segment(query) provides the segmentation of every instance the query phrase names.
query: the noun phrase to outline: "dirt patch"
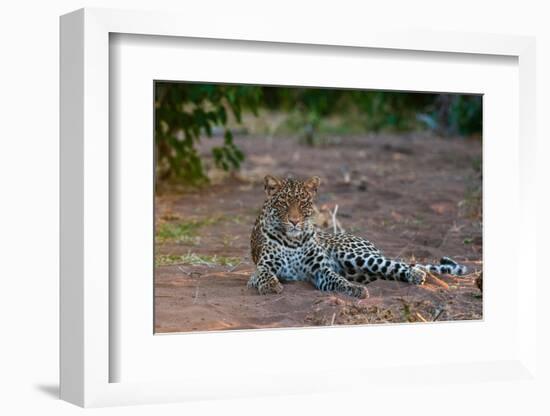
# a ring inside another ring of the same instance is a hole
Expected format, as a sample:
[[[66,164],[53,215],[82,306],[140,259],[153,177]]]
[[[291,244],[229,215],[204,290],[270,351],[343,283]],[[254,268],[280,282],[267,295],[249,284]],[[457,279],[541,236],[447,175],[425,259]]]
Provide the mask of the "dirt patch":
[[[479,168],[481,145],[480,140],[446,139],[416,135],[398,136],[371,135],[338,140],[322,147],[298,146],[295,140],[279,138],[240,137],[235,140],[248,156],[237,176],[213,175],[213,185],[197,191],[165,189],[156,197],[156,224],[158,237],[155,254],[159,262],[155,270],[155,332],[172,332],[323,325],[336,325],[482,319],[482,299],[475,281],[482,268],[482,224],[479,216],[481,203]],[[264,198],[262,180],[266,173],[278,175],[319,176],[323,179],[317,204],[332,209],[338,204],[338,220],[345,230],[370,239],[388,256],[410,262],[433,262],[446,254],[467,265],[472,273],[464,277],[430,276],[426,284],[420,287],[399,282],[377,281],[368,285],[370,297],[360,301],[336,294],[319,292],[306,282],[285,283],[283,294],[261,296],[245,285],[254,268],[250,258],[249,237],[253,223]],[[212,142],[205,141],[201,152],[207,156]]]

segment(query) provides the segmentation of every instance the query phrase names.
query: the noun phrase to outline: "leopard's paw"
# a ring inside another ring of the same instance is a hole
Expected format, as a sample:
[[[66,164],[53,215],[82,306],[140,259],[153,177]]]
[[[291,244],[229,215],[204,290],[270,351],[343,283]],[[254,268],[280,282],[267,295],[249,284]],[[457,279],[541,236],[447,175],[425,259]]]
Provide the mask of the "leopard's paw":
[[[426,272],[423,270],[418,266],[412,266],[410,269],[409,277],[409,281],[413,284],[417,285],[421,285],[425,283],[426,277]]]
[[[359,285],[350,285],[349,289],[348,290],[348,294],[353,297],[359,298],[360,299],[364,299],[369,297],[369,293],[366,287]]]
[[[257,278],[256,274],[252,274],[247,283],[247,288],[249,289],[256,288],[258,284],[257,282]]]
[[[278,294],[282,293],[283,289],[283,285],[276,279],[272,279],[268,281],[257,285],[258,291],[260,295],[274,294]]]

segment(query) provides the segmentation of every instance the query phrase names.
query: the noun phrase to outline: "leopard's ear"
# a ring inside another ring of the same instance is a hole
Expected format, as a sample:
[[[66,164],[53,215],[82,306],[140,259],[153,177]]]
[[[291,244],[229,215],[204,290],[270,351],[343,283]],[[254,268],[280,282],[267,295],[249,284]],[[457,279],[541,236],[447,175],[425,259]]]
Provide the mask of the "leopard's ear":
[[[266,195],[269,197],[273,196],[282,186],[282,182],[280,179],[270,175],[266,175],[264,179],[264,187]]]
[[[316,194],[321,182],[320,178],[318,176],[314,176],[304,181],[304,185],[308,192],[313,196]]]

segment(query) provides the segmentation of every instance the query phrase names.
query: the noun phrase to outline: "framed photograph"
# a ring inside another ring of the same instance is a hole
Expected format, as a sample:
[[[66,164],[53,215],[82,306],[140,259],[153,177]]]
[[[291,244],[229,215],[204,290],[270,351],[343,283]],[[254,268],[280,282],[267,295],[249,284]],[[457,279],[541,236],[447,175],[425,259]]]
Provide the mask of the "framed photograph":
[[[406,390],[435,382],[444,383],[536,382],[536,369],[536,266],[528,260],[535,249],[534,189],[529,180],[534,171],[535,40],[524,37],[459,33],[361,31],[328,35],[315,24],[306,36],[298,30],[244,25],[237,35],[228,23],[206,28],[173,14],[85,9],[61,17],[61,398],[84,407],[270,395],[361,391]]]
[[[482,95],[452,94],[343,89],[155,81],[155,242],[154,317],[155,334],[163,333],[393,323],[482,320]],[[393,249],[393,255],[385,254],[377,245]],[[453,258],[443,255],[452,251]]]

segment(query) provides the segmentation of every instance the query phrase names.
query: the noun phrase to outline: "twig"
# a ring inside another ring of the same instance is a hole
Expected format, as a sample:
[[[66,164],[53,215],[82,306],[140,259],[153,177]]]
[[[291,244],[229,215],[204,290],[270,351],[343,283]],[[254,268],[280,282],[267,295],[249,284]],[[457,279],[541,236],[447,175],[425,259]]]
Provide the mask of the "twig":
[[[441,287],[448,290],[449,288],[449,284],[448,284],[433,273],[429,270],[427,268],[423,268],[427,275],[428,276],[432,279],[434,283]]]
[[[336,234],[337,232],[336,216],[338,209],[338,204],[336,204],[334,208],[334,209],[331,214],[332,218],[333,226],[333,233]]]
[[[286,297],[284,296],[282,296],[273,300],[268,300],[262,303],[261,302],[261,306],[262,306],[269,303],[274,303],[279,301],[284,298]]]
[[[331,218],[333,226],[333,233],[335,234],[343,232],[344,230],[340,223],[337,219],[337,214],[339,206],[336,204],[334,209],[332,212],[329,208],[329,212],[331,213]]]
[[[237,268],[238,267],[245,262],[241,260],[239,263],[229,269],[228,272],[232,272],[236,270]]]
[[[336,313],[333,313],[332,319],[331,320],[331,324],[329,325],[333,326],[335,321]]]
[[[202,273],[197,271],[193,271],[189,272],[185,271],[181,266],[177,266],[178,270],[184,274],[192,278],[197,277],[195,278],[200,278],[202,275]]]
[[[441,315],[444,311],[443,307],[442,309],[439,309],[436,315],[433,320],[434,322],[438,320]]]
[[[415,312],[415,315],[423,322],[428,322],[419,312]]]

